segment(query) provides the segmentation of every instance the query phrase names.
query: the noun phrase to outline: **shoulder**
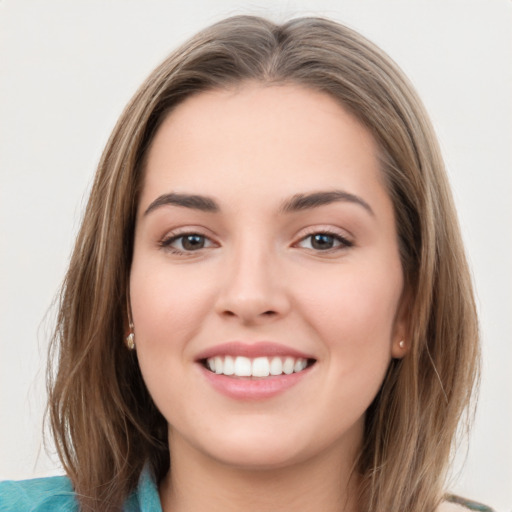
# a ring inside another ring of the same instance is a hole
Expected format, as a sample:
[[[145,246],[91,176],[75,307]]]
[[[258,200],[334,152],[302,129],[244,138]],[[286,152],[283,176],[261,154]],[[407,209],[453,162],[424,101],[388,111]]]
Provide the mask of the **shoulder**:
[[[61,476],[18,481],[0,481],[0,512],[79,512],[79,506],[71,482],[68,477]],[[140,475],[137,487],[124,504],[122,509],[126,512],[162,512],[157,485],[152,473],[149,469],[145,468]]]
[[[491,508],[483,504],[453,495],[448,495],[445,500],[438,508],[436,512],[495,512]]]
[[[67,477],[61,476],[52,477],[18,481],[6,481],[0,482],[0,512],[78,512],[78,507],[70,480]]]

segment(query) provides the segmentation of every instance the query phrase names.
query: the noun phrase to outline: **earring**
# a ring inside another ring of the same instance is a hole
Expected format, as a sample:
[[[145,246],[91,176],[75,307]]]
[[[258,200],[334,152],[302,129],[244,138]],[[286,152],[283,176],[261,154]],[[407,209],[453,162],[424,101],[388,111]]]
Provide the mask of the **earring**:
[[[405,341],[403,340],[402,339],[399,343],[399,345],[400,349],[404,349],[405,347]]]
[[[134,327],[132,323],[130,323],[130,332],[126,338],[125,341],[127,348],[131,351],[135,349],[135,342],[134,331],[133,329]]]

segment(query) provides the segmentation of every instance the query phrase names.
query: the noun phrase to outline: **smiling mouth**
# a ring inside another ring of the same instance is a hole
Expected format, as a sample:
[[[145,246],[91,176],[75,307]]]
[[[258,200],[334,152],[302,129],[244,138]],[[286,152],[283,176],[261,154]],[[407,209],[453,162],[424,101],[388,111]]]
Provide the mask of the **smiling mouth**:
[[[269,357],[264,356],[252,358],[241,356],[216,356],[201,360],[201,362],[206,369],[215,374],[235,377],[256,378],[260,378],[273,377],[283,375],[290,375],[294,373],[299,373],[312,366],[317,360],[290,356],[284,357],[275,356]]]

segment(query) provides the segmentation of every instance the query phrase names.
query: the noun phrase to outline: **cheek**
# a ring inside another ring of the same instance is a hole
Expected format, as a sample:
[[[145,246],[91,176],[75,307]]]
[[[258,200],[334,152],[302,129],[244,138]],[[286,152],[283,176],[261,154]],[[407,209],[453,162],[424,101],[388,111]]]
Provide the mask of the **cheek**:
[[[137,355],[142,374],[151,394],[158,403],[164,401],[160,393],[172,395],[183,379],[184,362],[190,357],[190,342],[196,335],[201,325],[202,319],[211,307],[207,293],[208,286],[204,279],[194,279],[181,269],[172,268],[164,263],[154,262],[140,264],[135,257],[130,278],[130,291]]]
[[[318,275],[302,283],[301,289],[308,291],[301,296],[303,314],[312,329],[321,336],[326,353],[326,357],[332,360],[334,367],[344,373],[356,372],[364,368],[382,375],[390,361],[396,314],[402,291],[403,281],[400,263],[392,264],[375,261],[373,265],[366,263],[359,268],[354,265],[347,265],[323,276]]]
[[[146,385],[154,401],[168,419],[180,414],[180,397],[184,390],[186,361],[190,358],[190,341],[196,336],[205,315],[211,310],[209,286],[205,279],[199,279],[179,268],[171,267],[166,262],[150,261],[149,258],[143,261],[134,258],[130,278],[130,292],[132,313],[138,362]]]
[[[303,283],[301,289],[307,290],[307,294],[303,294],[301,302],[305,305],[305,310],[311,312],[310,317],[317,319],[318,324],[331,331],[347,334],[352,331],[354,336],[364,342],[364,334],[372,332],[377,333],[382,337],[390,338],[401,293],[402,285],[401,273],[395,272],[388,273],[375,271],[355,272],[350,269],[346,271],[341,270],[338,275],[332,275],[326,276],[325,280],[320,280],[318,275],[310,282]]]
[[[211,307],[208,298],[211,294],[210,287],[207,280],[195,277],[168,265],[155,265],[148,271],[140,266],[135,261],[131,271],[130,288],[132,312],[137,339],[143,344],[160,345],[169,346],[192,336],[199,325],[199,321]]]

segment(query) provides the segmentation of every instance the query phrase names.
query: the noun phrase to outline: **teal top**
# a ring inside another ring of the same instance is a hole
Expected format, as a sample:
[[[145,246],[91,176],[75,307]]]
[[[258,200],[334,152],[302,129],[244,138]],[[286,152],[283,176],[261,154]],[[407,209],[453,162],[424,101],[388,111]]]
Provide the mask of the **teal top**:
[[[79,512],[78,504],[69,478],[61,476],[18,481],[8,481],[0,482],[0,512]],[[145,469],[141,474],[137,488],[126,501],[123,507],[123,512],[162,512],[157,486],[149,470]],[[490,508],[478,503],[469,501],[455,496],[448,496],[446,500],[461,505],[470,511],[487,512],[494,512]]]
[[[18,481],[6,481],[0,482],[0,512],[80,512],[69,477],[61,476]],[[137,488],[126,501],[123,507],[123,512],[162,512],[157,486],[149,470],[144,470],[141,474]]]

